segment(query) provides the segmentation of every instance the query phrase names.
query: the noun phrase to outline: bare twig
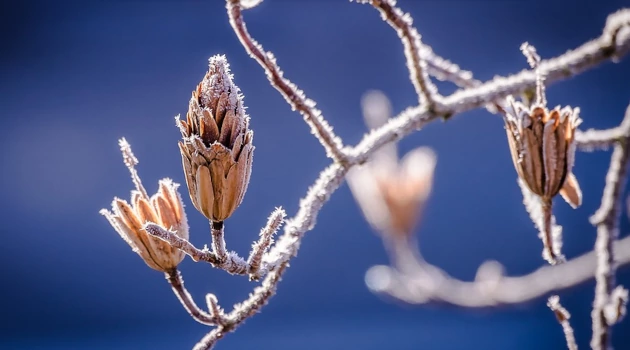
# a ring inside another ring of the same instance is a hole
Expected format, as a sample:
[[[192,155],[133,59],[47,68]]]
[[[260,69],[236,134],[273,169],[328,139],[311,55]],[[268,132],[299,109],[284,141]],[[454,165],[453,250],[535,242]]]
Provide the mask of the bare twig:
[[[226,324],[226,316],[223,309],[219,306],[217,298],[214,294],[210,293],[206,295],[206,301],[210,314],[216,322],[217,325],[222,326]]]
[[[263,256],[273,242],[273,235],[275,234],[282,224],[286,215],[285,211],[281,208],[276,208],[269,217],[267,224],[260,232],[260,239],[253,246],[247,262],[249,266],[249,272],[252,279],[259,272]]]
[[[457,280],[438,268],[423,261],[413,261],[419,265],[409,266],[404,272],[392,267],[381,265],[370,268],[366,275],[366,283],[373,292],[387,295],[410,304],[422,304],[430,302],[439,302],[467,308],[479,308],[519,304],[583,283],[594,277],[596,264],[596,252],[592,251],[559,265],[546,265],[527,275],[512,277],[502,275],[503,267],[497,262],[486,262],[480,267],[475,281],[468,282]],[[615,256],[619,266],[630,264],[630,236],[614,243]],[[410,252],[405,254],[409,256],[418,254]]]
[[[336,136],[332,128],[323,117],[320,110],[315,107],[316,103],[312,100],[307,98],[302,90],[301,90],[293,83],[284,77],[272,53],[265,51],[261,45],[252,38],[247,29],[244,21],[242,17],[242,9],[241,0],[227,0],[227,11],[231,25],[248,54],[258,62],[265,71],[266,75],[272,86],[278,90],[294,110],[298,110],[303,116],[308,125],[311,127],[312,134],[315,135],[325,148],[328,156],[334,160],[343,163],[347,161],[347,157],[343,150],[343,145],[341,139]]]
[[[404,12],[395,6],[395,0],[357,0],[358,3],[369,3],[381,12],[382,17],[390,26],[396,30],[403,44],[407,65],[410,75],[410,79],[413,84],[417,94],[420,105],[426,104],[429,110],[434,110],[441,99],[436,87],[432,82],[429,76],[427,63],[425,59],[426,53],[426,46],[422,44],[421,37],[417,30],[413,26],[413,20],[410,14]]]
[[[129,144],[125,138],[119,139],[119,146],[123,156],[123,161],[126,166],[130,172],[132,180],[136,188],[145,199],[149,199],[149,196],[141,181],[141,180],[135,167],[139,162],[133,153]]]
[[[630,118],[624,118],[620,125],[611,129],[601,130],[591,129],[584,131],[578,131],[575,136],[576,140],[576,145],[581,149],[587,151],[598,149],[606,149],[616,143],[620,142],[630,134]]]
[[[227,257],[224,259],[220,259],[216,253],[205,248],[201,250],[197,248],[190,242],[177,236],[174,232],[170,232],[166,230],[158,225],[149,222],[144,228],[149,234],[165,241],[173,247],[179,249],[191,257],[195,261],[202,261],[207,262],[218,268],[222,269],[231,274],[242,275],[248,274],[248,267],[246,262],[234,252],[227,253]]]
[[[570,313],[560,304],[559,297],[556,295],[549,297],[547,305],[554,313],[558,321],[562,326],[567,344],[568,350],[576,350],[578,349],[574,334],[573,328],[571,326],[569,321],[570,317]]]
[[[277,285],[287,266],[288,262],[286,262],[274,271],[268,274],[261,286],[257,287],[247,300],[240,304],[235,305],[233,310],[225,317],[222,324],[211,331],[205,336],[194,346],[193,350],[208,350],[213,348],[217,341],[224,337],[228,333],[233,331],[239,326],[248,318],[252,316],[260,310],[276,292]]]
[[[597,258],[595,297],[592,314],[593,324],[593,337],[591,341],[591,347],[595,350],[608,350],[610,342],[611,325],[606,318],[606,309],[610,301],[612,292],[615,287],[615,278],[616,260],[612,247],[619,234],[619,219],[621,211],[621,196],[625,186],[627,169],[630,159],[630,129],[623,138],[619,139],[614,148],[611,158],[609,170],[606,176],[606,181],[601,206],[591,218],[591,223],[597,227],[597,236],[595,244],[595,250]],[[628,105],[622,125],[628,126],[630,118],[630,107]]]
[[[209,314],[199,308],[194,301],[184,286],[184,282],[178,269],[174,269],[165,273],[167,280],[186,311],[190,314],[193,319],[200,323],[207,325],[215,325],[219,323],[216,314]]]
[[[211,222],[212,249],[220,264],[224,264],[228,259],[228,253],[226,250],[226,245],[224,237],[224,224],[222,220],[218,222]]]

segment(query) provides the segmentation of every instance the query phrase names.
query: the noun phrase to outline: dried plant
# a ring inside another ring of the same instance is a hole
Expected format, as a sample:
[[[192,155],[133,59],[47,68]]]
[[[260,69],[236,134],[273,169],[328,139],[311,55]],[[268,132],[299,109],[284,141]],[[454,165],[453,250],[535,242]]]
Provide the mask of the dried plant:
[[[243,201],[252,170],[253,136],[240,93],[224,56],[211,57],[207,74],[193,92],[185,121],[176,119],[183,138],[179,143],[188,191],[193,205],[211,223],[212,247],[200,249],[188,241],[189,231],[178,186],[168,179],[160,180],[158,193],[150,198],[135,169],[138,162],[124,138],[119,144],[135,185],[130,204],[116,197],[111,211],[101,211],[116,231],[149,266],[164,273],[176,296],[195,321],[214,327],[193,349],[210,349],[223,337],[262,309],[273,295],[291,259],[296,256],[304,234],[314,228],[319,211],[346,178],[367,221],[382,238],[392,260],[392,266],[375,266],[365,274],[369,289],[414,304],[440,302],[470,308],[520,303],[572,286],[594,277],[596,282],[591,348],[598,350],[610,349],[611,326],[621,321],[626,312],[628,290],[615,284],[615,268],[630,262],[630,237],[618,240],[622,196],[630,154],[630,105],[621,124],[614,129],[580,131],[579,108],[546,108],[545,85],[578,74],[609,60],[618,61],[630,51],[630,8],[609,15],[601,36],[557,57],[542,61],[531,44],[520,47],[533,69],[482,82],[424,45],[410,15],[398,8],[394,0],[357,0],[374,7],[401,38],[412,84],[417,94],[418,104],[392,118],[388,100],[382,93],[370,92],[362,101],[364,115],[370,131],[356,146],[345,146],[311,99],[284,75],[273,56],[250,36],[241,11],[256,6],[261,0],[226,0],[226,8],[230,24],[248,54],[260,64],[270,83],[303,118],[332,161],[302,198],[297,213],[284,225],[284,233],[275,241],[274,235],[286,220],[283,208],[274,209],[247,259],[225,249],[224,223]],[[505,277],[500,264],[492,261],[481,265],[474,282],[459,281],[422,259],[413,233],[422,217],[422,211],[430,195],[437,157],[434,151],[423,146],[398,160],[395,142],[438,119],[447,120],[458,114],[481,107],[502,116],[524,204],[540,234],[544,247],[543,256],[550,264],[522,277]],[[573,208],[581,204],[581,191],[572,170],[575,149],[590,150],[614,147],[600,209],[590,218],[598,233],[594,250],[564,263],[560,249],[562,228],[553,215],[551,201],[559,193]],[[226,313],[213,293],[206,296],[207,310],[198,306],[187,291],[177,267],[185,255],[236,275],[246,275],[253,280],[264,279],[245,300]],[[548,304],[563,327],[569,349],[577,349],[567,311],[553,295]],[[431,78],[452,82],[462,88],[449,96],[441,95]],[[514,96],[535,91],[534,103],[516,102]]]

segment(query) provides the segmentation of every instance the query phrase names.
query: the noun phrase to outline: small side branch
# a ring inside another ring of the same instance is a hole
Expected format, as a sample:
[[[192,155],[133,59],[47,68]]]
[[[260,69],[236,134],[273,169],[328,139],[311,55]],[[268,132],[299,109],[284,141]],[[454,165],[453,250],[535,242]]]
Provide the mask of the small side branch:
[[[624,138],[620,139],[616,144],[612,153],[610,165],[606,178],[606,182],[600,208],[590,219],[591,223],[597,227],[597,236],[595,244],[595,250],[597,257],[597,262],[595,296],[592,313],[593,327],[593,337],[591,341],[591,347],[595,350],[606,350],[610,347],[611,335],[611,326],[606,317],[606,310],[611,301],[611,297],[615,284],[615,272],[617,260],[613,251],[613,245],[619,234],[619,219],[621,212],[621,196],[625,187],[627,170],[630,159],[630,134],[626,134]],[[626,125],[630,119],[630,107],[628,105],[622,125]]]
[[[558,321],[562,326],[567,344],[568,350],[576,350],[578,349],[574,334],[573,328],[571,326],[569,321],[570,317],[570,313],[560,304],[559,297],[556,295],[549,297],[547,305],[554,313]]]
[[[190,242],[177,236],[174,232],[170,232],[155,224],[149,223],[143,228],[151,235],[161,239],[190,256],[195,262],[202,261],[207,262],[213,265],[214,267],[222,269],[231,274],[242,275],[246,275],[248,270],[246,262],[234,252],[227,253],[227,257],[224,261],[218,257],[216,253],[206,248],[202,250],[197,248]]]
[[[213,348],[217,341],[221,339],[228,333],[232,332],[241,325],[244,321],[258,312],[276,292],[277,285],[286,269],[288,262],[285,262],[275,270],[267,275],[261,286],[257,287],[247,300],[240,304],[235,305],[233,310],[225,317],[222,324],[211,331],[205,336],[194,346],[193,350],[209,350]]]
[[[252,250],[248,259],[250,278],[257,279],[257,275],[261,268],[261,264],[263,256],[267,251],[269,247],[273,244],[273,235],[275,234],[282,224],[286,215],[285,211],[280,207],[272,212],[265,227],[260,231],[260,239],[252,246]]]
[[[358,0],[359,3],[368,3],[380,11],[382,17],[390,26],[396,30],[403,44],[407,65],[410,75],[410,79],[417,93],[420,105],[426,104],[428,109],[433,111],[437,108],[436,104],[441,100],[436,87],[431,80],[428,73],[428,66],[425,58],[426,54],[426,47],[422,44],[421,37],[417,30],[413,26],[413,19],[409,13],[405,13],[400,9],[395,6],[395,1],[391,0]]]
[[[619,126],[610,129],[602,130],[591,129],[577,132],[575,136],[576,145],[581,149],[587,151],[598,149],[606,149],[623,140],[630,135],[630,118],[625,118]]]
[[[200,323],[207,325],[214,325],[219,324],[216,314],[209,314],[202,310],[198,307],[185,287],[184,282],[178,269],[174,269],[165,273],[167,280],[171,286],[173,291],[180,301],[185,310],[190,314],[193,319]]]
[[[271,85],[278,90],[293,109],[299,111],[303,116],[306,122],[311,128],[312,133],[315,135],[325,148],[328,156],[337,162],[346,163],[347,157],[343,151],[343,145],[341,139],[336,136],[332,128],[322,115],[321,111],[315,108],[316,103],[312,100],[307,98],[302,90],[283,76],[283,73],[277,64],[275,58],[272,53],[265,51],[261,45],[252,38],[247,29],[242,14],[242,7],[241,0],[227,0],[227,9],[229,20],[231,25],[248,54],[258,62],[264,70]]]

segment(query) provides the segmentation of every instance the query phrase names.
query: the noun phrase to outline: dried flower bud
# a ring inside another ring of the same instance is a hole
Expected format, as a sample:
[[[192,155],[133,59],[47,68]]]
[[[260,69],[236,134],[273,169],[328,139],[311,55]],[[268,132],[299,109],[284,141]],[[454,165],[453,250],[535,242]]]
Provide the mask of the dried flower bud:
[[[150,222],[158,224],[167,230],[174,231],[176,235],[184,239],[188,239],[188,225],[181,198],[177,190],[178,184],[167,178],[160,180],[158,192],[149,198],[134,168],[137,163],[128,143],[123,139],[119,142],[125,162],[131,173],[136,189],[131,192],[131,204],[119,198],[115,198],[112,203],[112,212],[103,209],[99,212],[105,216],[117,232],[150,267],[156,270],[165,272],[173,269],[184,259],[184,253],[176,248],[171,247],[167,242],[149,235],[143,228],[146,223]]]
[[[252,144],[253,132],[248,129],[249,118],[246,114],[239,88],[233,82],[225,56],[219,55],[210,58],[208,71],[202,81],[193,92],[189,105],[186,121],[176,120],[184,139],[179,143],[186,180],[191,200],[195,207],[211,221],[221,222],[230,216],[243,200],[250,178],[254,146]]]
[[[537,82],[536,99],[530,108],[514,100],[512,96],[508,96],[505,121],[508,141],[514,165],[519,176],[530,190],[548,202],[558,193],[574,208],[581,206],[582,196],[578,182],[572,172],[575,153],[575,131],[582,121],[579,117],[579,108],[564,107],[561,110],[559,106],[550,111],[547,108],[542,76],[538,69],[539,58],[532,47],[525,43],[522,48],[530,63],[537,73]]]

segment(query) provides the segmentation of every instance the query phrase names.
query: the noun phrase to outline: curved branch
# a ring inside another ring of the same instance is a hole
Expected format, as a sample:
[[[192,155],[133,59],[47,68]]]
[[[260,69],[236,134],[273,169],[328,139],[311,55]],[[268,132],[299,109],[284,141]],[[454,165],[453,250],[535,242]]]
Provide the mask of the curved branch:
[[[559,265],[546,265],[527,275],[515,277],[502,276],[502,267],[496,262],[486,263],[480,267],[475,281],[467,282],[455,279],[436,267],[420,261],[417,266],[408,266],[404,273],[390,266],[373,266],[366,274],[367,285],[373,292],[387,295],[410,304],[423,304],[431,302],[439,302],[467,308],[481,308],[524,303],[547,295],[552,292],[561,290],[578,285],[595,277],[596,253],[592,251]],[[614,243],[616,260],[619,266],[630,264],[630,236]]]
[[[438,93],[437,88],[432,82],[428,74],[428,66],[425,59],[426,53],[426,46],[422,43],[420,34],[412,25],[413,21],[412,17],[395,6],[395,1],[389,0],[356,0],[360,3],[368,3],[380,11],[382,17],[390,26],[396,30],[402,42],[405,49],[404,51],[411,81],[417,93],[420,106],[426,103],[429,110],[434,110],[436,106],[441,98]]]
[[[242,17],[242,9],[241,0],[227,0],[226,7],[231,25],[248,54],[258,62],[264,70],[271,85],[278,90],[294,110],[298,110],[303,116],[306,122],[311,128],[312,132],[322,144],[326,150],[328,156],[334,160],[342,163],[346,161],[346,156],[343,151],[343,145],[340,138],[336,136],[332,128],[323,117],[320,110],[317,109],[313,100],[307,98],[302,90],[283,76],[283,72],[280,69],[273,54],[265,51],[261,45],[252,38],[247,29],[244,21]]]

